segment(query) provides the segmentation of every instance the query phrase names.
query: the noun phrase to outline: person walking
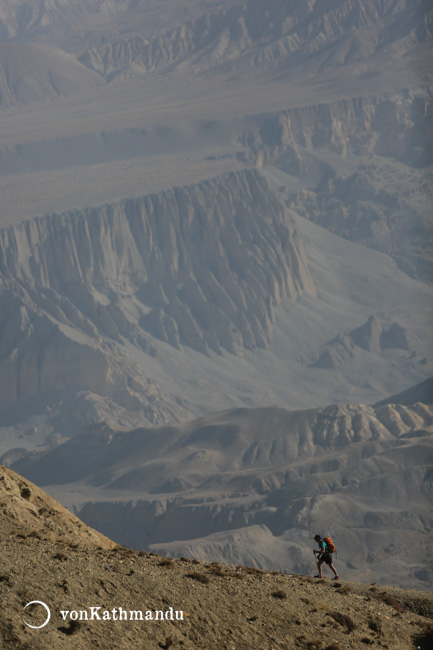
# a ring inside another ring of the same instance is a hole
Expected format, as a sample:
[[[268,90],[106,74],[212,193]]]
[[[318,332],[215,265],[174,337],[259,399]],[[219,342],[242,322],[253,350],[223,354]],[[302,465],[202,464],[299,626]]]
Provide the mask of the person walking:
[[[318,544],[320,550],[313,550],[313,552],[316,556],[317,561],[318,575],[314,576],[317,578],[322,578],[322,564],[325,563],[328,565],[334,574],[334,580],[339,580],[338,574],[332,562],[332,553],[328,547],[325,541],[319,535],[315,535],[314,539]]]

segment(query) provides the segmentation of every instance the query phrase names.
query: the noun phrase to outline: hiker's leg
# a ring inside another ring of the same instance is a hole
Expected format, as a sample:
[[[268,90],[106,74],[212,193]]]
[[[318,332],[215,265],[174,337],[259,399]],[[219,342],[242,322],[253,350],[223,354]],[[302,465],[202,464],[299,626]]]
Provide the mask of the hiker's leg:
[[[320,579],[322,576],[322,567],[323,561],[321,558],[317,563],[318,572]]]
[[[330,567],[333,572],[336,578],[337,576],[338,578],[338,574],[332,562],[331,564],[327,565]]]

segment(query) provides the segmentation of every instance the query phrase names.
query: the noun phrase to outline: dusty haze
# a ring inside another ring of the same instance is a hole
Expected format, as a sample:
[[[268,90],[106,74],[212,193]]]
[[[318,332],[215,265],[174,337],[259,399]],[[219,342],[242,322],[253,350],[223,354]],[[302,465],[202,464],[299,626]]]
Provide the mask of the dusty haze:
[[[117,542],[166,554],[311,573],[311,534],[330,533],[337,538],[342,576],[431,590],[432,404],[433,349],[432,148],[432,10],[429,2],[404,0],[214,1],[0,0],[0,461],[42,486],[89,524]]]

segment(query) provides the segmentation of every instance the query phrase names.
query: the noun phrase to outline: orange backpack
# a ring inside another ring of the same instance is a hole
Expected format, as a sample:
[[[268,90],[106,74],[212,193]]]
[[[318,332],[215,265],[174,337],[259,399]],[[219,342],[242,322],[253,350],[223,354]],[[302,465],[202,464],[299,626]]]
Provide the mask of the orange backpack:
[[[329,537],[325,537],[323,541],[324,541],[327,546],[329,554],[330,553],[334,553],[336,550],[335,544],[334,543],[330,537],[328,536]]]

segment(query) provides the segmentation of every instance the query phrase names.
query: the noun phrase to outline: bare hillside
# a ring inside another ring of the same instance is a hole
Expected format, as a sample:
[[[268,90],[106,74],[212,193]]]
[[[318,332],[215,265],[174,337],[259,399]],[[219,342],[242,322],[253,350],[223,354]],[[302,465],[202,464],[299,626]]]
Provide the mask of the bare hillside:
[[[29,103],[41,101],[101,86],[104,82],[99,75],[89,70],[77,61],[75,57],[60,50],[48,46],[17,43],[0,43],[0,103],[1,107],[7,107],[20,103]]]
[[[114,543],[96,531],[86,526],[66,509],[39,488],[14,472],[1,466],[0,473],[0,494],[2,513],[1,536],[3,541],[6,537],[24,540],[28,537],[34,540],[41,539],[41,534],[47,542],[61,542],[66,545],[73,545],[77,543],[88,547],[109,549],[114,547]]]
[[[265,5],[257,0],[248,0],[184,24],[153,39],[128,38],[98,49],[90,50],[80,57],[81,61],[110,80],[117,75],[134,75],[187,62],[201,70],[218,65],[230,71],[254,69],[254,74],[267,69],[278,70],[284,69],[291,78],[303,73],[308,74],[367,60],[376,56],[395,54],[399,57],[408,56],[431,40],[432,14],[427,3],[419,3],[415,6],[408,2],[385,1],[379,4],[371,1],[363,3],[349,1],[326,4],[318,2],[282,4],[275,0]]]
[[[103,425],[91,428],[50,452],[30,455],[11,465],[25,476],[50,488],[51,492],[75,510],[84,520],[120,543],[177,555],[191,554],[201,559],[254,564],[259,567],[308,573],[311,559],[304,545],[317,529],[329,532],[338,539],[340,572],[346,577],[421,588],[431,582],[430,568],[431,497],[432,407],[418,402],[410,406],[388,404],[374,408],[361,405],[336,405],[308,411],[289,411],[282,409],[239,409],[209,416],[183,426],[116,432]]]
[[[70,515],[62,514],[62,508],[36,487],[9,470],[0,467],[0,497],[3,509],[0,527],[2,558],[0,589],[1,618],[0,639],[5,646],[23,650],[61,649],[75,647],[116,648],[145,646],[159,648],[252,648],[263,649],[308,648],[329,649],[358,648],[367,644],[376,647],[392,646],[398,650],[416,646],[427,649],[431,637],[432,597],[426,593],[351,583],[332,582],[298,575],[264,572],[245,566],[232,566],[215,562],[206,564],[185,558],[172,560],[153,554],[111,545]],[[56,527],[46,528],[47,514],[56,511]]]
[[[172,27],[185,20],[185,16],[196,16],[207,12],[211,3],[207,0],[171,0],[169,12],[165,3],[161,4],[160,0],[117,0],[113,3],[109,0],[3,0],[0,6],[0,40],[24,39],[34,42],[59,45],[67,50],[75,53],[111,41],[116,42],[121,35],[125,36],[142,32],[150,34]],[[224,5],[227,1],[222,0],[217,4]]]

